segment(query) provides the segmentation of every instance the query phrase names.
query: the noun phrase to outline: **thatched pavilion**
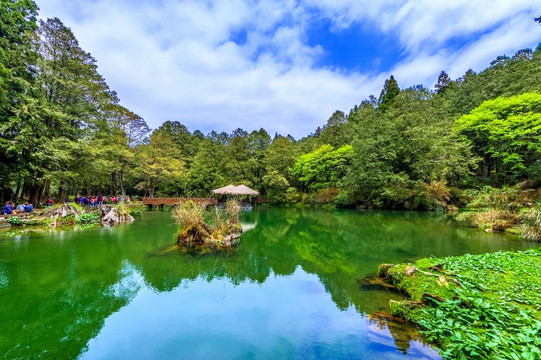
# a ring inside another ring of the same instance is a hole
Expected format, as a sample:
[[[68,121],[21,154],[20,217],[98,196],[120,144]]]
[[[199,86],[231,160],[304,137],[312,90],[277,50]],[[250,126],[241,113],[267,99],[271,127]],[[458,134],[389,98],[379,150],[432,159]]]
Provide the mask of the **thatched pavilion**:
[[[233,197],[237,199],[242,198],[247,198],[245,197],[251,198],[259,195],[258,191],[254,190],[243,184],[236,186],[230,184],[230,185],[220,188],[211,191],[214,196],[221,196],[221,200],[225,201],[228,196]],[[240,205],[244,208],[250,207],[249,203],[243,203]]]

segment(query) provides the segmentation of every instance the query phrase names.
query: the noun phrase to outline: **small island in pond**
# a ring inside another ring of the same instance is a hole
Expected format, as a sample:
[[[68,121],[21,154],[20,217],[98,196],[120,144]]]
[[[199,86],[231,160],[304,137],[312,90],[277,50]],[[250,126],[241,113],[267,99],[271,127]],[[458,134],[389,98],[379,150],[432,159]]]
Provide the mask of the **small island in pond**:
[[[173,217],[179,227],[177,235],[177,245],[188,248],[199,248],[203,247],[221,249],[226,248],[230,248],[237,243],[242,232],[242,228],[239,222],[239,214],[241,207],[237,200],[230,200],[225,205],[222,211],[217,206],[212,210],[207,210],[205,206],[192,201],[188,201],[181,204],[174,208],[173,213]]]

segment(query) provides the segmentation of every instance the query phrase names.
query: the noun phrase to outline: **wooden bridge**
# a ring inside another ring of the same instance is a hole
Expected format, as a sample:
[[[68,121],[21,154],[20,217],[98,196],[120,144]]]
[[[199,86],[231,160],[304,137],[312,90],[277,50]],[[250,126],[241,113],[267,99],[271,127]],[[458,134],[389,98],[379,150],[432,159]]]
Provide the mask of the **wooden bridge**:
[[[142,201],[144,205],[151,207],[155,205],[162,207],[165,205],[178,205],[184,202],[191,201],[197,204],[207,206],[216,204],[217,200],[213,198],[156,198],[142,197]]]

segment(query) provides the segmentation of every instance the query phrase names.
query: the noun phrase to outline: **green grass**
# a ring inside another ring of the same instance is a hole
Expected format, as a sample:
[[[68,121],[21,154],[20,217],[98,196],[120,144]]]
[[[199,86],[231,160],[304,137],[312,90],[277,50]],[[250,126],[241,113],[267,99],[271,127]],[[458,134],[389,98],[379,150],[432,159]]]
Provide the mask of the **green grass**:
[[[391,309],[394,315],[402,317],[419,325],[429,340],[441,348],[443,357],[447,359],[541,359],[541,249],[536,249],[523,252],[502,252],[479,255],[466,255],[457,257],[422,259],[413,264],[419,270],[409,276],[404,273],[407,265],[395,265],[388,269],[387,273],[397,288],[410,296],[412,301],[392,302]],[[443,301],[425,299],[422,305],[415,302],[421,302],[423,293],[431,294],[446,299]],[[450,279],[457,280],[458,285]]]

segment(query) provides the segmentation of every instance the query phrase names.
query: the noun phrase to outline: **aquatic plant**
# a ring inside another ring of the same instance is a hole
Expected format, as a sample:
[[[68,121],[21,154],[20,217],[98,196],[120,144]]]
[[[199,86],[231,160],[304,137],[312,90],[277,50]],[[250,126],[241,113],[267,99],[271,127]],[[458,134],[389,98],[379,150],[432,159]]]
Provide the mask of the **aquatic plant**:
[[[442,354],[445,359],[541,359],[541,299],[538,295],[541,290],[541,251],[537,249],[523,252],[503,252],[479,255],[465,255],[457,257],[422,259],[412,264],[406,264],[384,267],[381,275],[387,277],[399,289],[410,297],[411,301],[391,302],[391,308],[393,315],[402,317],[419,325],[427,338],[442,349]]]

